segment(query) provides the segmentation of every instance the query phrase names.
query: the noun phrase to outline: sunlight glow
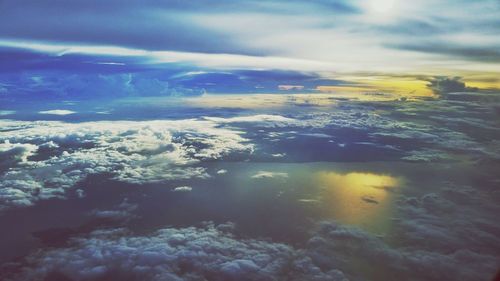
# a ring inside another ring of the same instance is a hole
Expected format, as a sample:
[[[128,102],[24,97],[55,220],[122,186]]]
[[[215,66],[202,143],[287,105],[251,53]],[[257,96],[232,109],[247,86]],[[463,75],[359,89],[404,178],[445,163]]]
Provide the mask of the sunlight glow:
[[[393,203],[391,191],[402,185],[402,179],[388,175],[360,172],[352,172],[345,174],[334,172],[320,172],[317,176],[318,181],[324,188],[323,200],[328,206],[332,216],[336,219],[344,223],[353,224],[377,232],[383,232],[387,230],[390,220],[390,215]]]
[[[395,0],[369,0],[367,1],[362,1],[361,6],[365,12],[363,16],[363,20],[369,23],[382,24],[389,24],[397,19],[399,15],[406,12],[407,3],[402,3]]]
[[[370,0],[368,4],[368,7],[371,12],[379,14],[389,14],[393,12],[395,10],[396,2],[395,0]]]

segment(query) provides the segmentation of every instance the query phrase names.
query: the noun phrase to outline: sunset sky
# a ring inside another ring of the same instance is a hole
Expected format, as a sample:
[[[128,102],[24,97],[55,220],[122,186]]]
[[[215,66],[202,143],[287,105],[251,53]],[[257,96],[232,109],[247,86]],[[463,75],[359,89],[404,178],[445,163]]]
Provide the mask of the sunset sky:
[[[379,91],[396,92],[402,95],[433,95],[427,84],[436,76],[461,77],[466,86],[489,90],[499,88],[500,51],[500,4],[497,0],[463,1],[424,0],[417,1],[373,0],[255,1],[112,1],[24,1],[22,5],[15,1],[1,1],[0,6],[0,54],[2,61],[0,68],[0,91],[25,95],[42,85],[48,85],[54,95],[64,95],[68,88],[76,89],[72,94],[79,97],[90,95],[80,88],[85,81],[77,78],[66,81],[53,81],[61,72],[68,76],[82,74],[89,80],[101,80],[102,87],[119,91],[128,81],[137,80],[150,91],[141,95],[156,95],[163,90],[187,95],[200,92],[215,93],[246,93],[261,92],[270,93],[288,91],[305,92]],[[169,85],[168,91],[160,84]],[[107,77],[96,77],[96,73]]]
[[[453,281],[491,281],[500,276],[500,49],[500,0],[7,0],[0,0],[0,281]]]

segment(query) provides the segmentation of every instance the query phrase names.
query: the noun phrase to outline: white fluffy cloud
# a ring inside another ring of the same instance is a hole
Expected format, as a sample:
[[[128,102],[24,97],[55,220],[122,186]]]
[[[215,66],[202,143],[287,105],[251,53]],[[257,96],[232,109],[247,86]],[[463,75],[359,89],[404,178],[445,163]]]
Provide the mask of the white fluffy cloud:
[[[68,110],[57,109],[55,110],[39,111],[39,114],[57,115],[63,115],[61,116],[68,115],[76,113],[76,112],[69,110]]]
[[[175,192],[188,192],[192,191],[192,187],[190,186],[180,186],[176,187],[172,190]]]
[[[288,173],[282,172],[263,171],[258,171],[257,173],[251,176],[251,178],[258,179],[281,178],[282,179],[288,178]]]
[[[241,132],[229,129],[219,128],[216,122],[205,120],[156,121],[133,122],[129,121],[72,123],[40,121],[28,122],[1,120],[0,125],[4,129],[0,134],[0,153],[2,157],[1,165],[7,166],[7,170],[0,176],[0,209],[12,206],[30,205],[37,200],[64,196],[66,190],[90,174],[103,173],[111,173],[117,180],[139,184],[177,179],[204,178],[209,176],[203,167],[196,166],[199,162],[208,159],[217,159],[233,152],[252,152],[253,146],[240,136]],[[30,156],[36,155],[44,159],[30,160]]]
[[[225,124],[232,123],[250,123],[262,127],[285,127],[296,126],[302,123],[299,120],[278,115],[258,114],[260,115],[245,116],[241,116],[228,118],[212,117],[205,117],[204,119],[221,123]]]
[[[7,139],[4,143],[0,143],[0,168],[3,164],[4,166],[13,165],[19,163],[23,163],[27,162],[27,158],[35,153],[38,148],[36,145],[31,144],[27,143],[19,144],[11,144]]]
[[[178,179],[205,178],[209,176],[204,168],[199,165],[200,161],[217,159],[235,152],[248,156],[253,150],[253,145],[241,135],[245,132],[249,133],[245,137],[258,141],[290,141],[290,147],[281,154],[271,154],[275,157],[301,152],[293,150],[293,140],[298,137],[327,136],[349,148],[351,135],[345,133],[337,134],[338,129],[347,128],[361,133],[354,142],[397,150],[403,161],[448,161],[458,154],[474,159],[485,157],[499,159],[499,142],[479,139],[477,135],[484,131],[486,135],[494,136],[499,133],[493,120],[485,119],[481,128],[476,126],[476,117],[487,113],[491,110],[475,103],[462,104],[451,101],[420,101],[413,103],[389,102],[379,109],[377,103],[342,103],[333,111],[297,112],[293,117],[263,114],[225,118],[217,117],[205,117],[200,119],[169,121],[147,121],[137,122],[127,121],[72,123],[41,121],[28,122],[0,120],[0,173],[0,207],[30,205],[37,200],[64,196],[67,189],[90,174],[111,173],[116,180],[138,184]],[[464,117],[467,123],[458,123],[454,115]],[[256,178],[273,177],[277,175],[261,174]],[[476,134],[471,127],[475,130],[483,130]]]
[[[233,226],[229,224],[215,226],[209,223],[206,227],[170,228],[161,229],[148,236],[136,236],[128,234],[125,229],[102,230],[94,231],[87,236],[74,239],[71,247],[46,251],[31,255],[27,260],[28,264],[21,273],[12,277],[13,280],[41,280],[51,273],[57,272],[76,280],[84,280],[94,278],[119,278],[126,275],[134,280],[303,280],[347,280],[339,270],[323,271],[312,263],[310,258],[288,245],[261,240],[247,239],[237,239],[231,232]]]

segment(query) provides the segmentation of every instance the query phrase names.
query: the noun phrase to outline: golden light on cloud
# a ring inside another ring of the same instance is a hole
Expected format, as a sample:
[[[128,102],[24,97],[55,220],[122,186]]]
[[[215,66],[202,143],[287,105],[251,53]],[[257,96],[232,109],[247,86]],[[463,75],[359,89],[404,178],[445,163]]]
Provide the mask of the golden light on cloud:
[[[381,233],[386,232],[390,224],[391,212],[393,208],[393,192],[399,187],[403,185],[403,180],[389,175],[361,172],[352,172],[343,174],[335,172],[319,172],[316,177],[320,186],[324,187],[322,198],[328,209],[329,215],[343,223],[356,225],[377,233]]]
[[[188,105],[193,106],[206,107],[229,108],[275,108],[293,105],[322,106],[332,105],[336,103],[336,101],[332,99],[330,94],[322,93],[308,93],[302,94],[298,93],[294,94],[257,94],[253,95],[237,94],[219,94],[211,95],[209,94],[197,97],[184,98]]]
[[[338,92],[361,93],[369,93],[378,92],[389,93],[400,96],[409,97],[430,97],[434,96],[433,91],[426,85],[430,82],[413,77],[371,76],[361,76],[357,77],[344,77],[340,78],[354,83],[349,85],[325,86],[320,86],[316,89],[321,92]]]
[[[468,87],[474,87],[485,90],[496,90],[500,89],[500,76],[497,72],[491,73],[493,72],[469,72],[462,74],[463,80]]]

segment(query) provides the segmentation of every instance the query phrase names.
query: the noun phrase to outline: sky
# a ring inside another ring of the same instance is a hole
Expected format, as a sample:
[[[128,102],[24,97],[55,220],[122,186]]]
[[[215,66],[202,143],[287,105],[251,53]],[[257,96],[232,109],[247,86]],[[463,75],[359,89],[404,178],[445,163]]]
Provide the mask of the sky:
[[[344,281],[440,281],[444,280],[489,281],[500,270],[500,189],[500,0],[303,0],[22,0],[0,0],[0,280],[13,281],[211,280]]]
[[[236,1],[104,1],[13,1],[0,1],[0,93],[2,100],[29,99],[33,97],[52,99],[70,98],[77,99],[112,98],[132,95],[173,96],[212,94],[306,92],[391,92],[407,96],[433,96],[437,92],[428,84],[443,78],[459,81],[469,87],[489,91],[500,88],[499,76],[500,66],[500,2],[496,0],[462,1],[430,0],[414,1],[372,0],[256,1],[252,0]]]

